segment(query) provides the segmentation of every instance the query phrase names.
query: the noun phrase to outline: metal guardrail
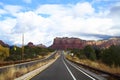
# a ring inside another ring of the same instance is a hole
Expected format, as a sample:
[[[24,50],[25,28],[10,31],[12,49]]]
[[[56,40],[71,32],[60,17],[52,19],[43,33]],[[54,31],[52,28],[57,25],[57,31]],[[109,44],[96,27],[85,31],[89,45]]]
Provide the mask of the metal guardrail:
[[[56,51],[52,53],[48,58],[37,60],[32,61],[28,62],[21,63],[17,64],[13,64],[8,66],[0,67],[0,74],[4,72],[13,67],[18,68],[27,67],[37,64],[41,62],[44,62],[51,59],[55,57],[55,55],[57,52]]]

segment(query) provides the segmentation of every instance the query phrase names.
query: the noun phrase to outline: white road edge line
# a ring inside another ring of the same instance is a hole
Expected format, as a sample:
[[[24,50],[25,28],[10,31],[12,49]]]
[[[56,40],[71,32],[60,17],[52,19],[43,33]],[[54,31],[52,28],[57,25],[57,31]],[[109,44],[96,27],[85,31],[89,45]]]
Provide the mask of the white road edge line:
[[[78,68],[70,62],[67,60],[66,60],[69,64],[81,72],[90,78],[94,80],[96,80],[96,79],[86,73]]]
[[[66,64],[64,60],[63,61],[63,62],[70,74],[72,76],[73,80],[77,80],[74,76],[73,74]]]

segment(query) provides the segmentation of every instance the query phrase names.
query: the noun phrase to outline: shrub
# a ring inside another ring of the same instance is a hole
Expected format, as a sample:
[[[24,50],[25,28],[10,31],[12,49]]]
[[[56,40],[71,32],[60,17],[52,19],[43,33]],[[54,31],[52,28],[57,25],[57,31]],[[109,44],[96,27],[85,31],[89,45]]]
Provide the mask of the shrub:
[[[84,49],[84,52],[87,58],[91,60],[96,60],[96,56],[95,51],[93,47],[88,45],[88,47],[87,45]]]
[[[105,49],[102,54],[102,61],[107,64],[111,66],[114,64],[116,66],[120,66],[120,52],[119,54],[120,50],[120,46],[112,46],[108,49]]]
[[[0,60],[4,60],[5,58],[9,56],[9,48],[4,47],[0,45]]]

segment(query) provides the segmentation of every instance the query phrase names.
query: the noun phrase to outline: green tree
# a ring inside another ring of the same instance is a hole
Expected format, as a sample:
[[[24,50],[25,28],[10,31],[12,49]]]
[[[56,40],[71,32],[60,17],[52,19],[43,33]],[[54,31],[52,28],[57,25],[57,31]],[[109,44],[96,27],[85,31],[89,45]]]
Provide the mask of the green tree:
[[[71,50],[71,53],[75,54],[73,55],[75,56],[76,55],[78,58],[80,55],[80,49],[77,49],[75,48]]]
[[[23,54],[24,59],[29,59],[38,58],[40,54],[40,56],[43,56],[48,54],[48,52],[53,51],[52,49],[44,48],[39,47],[35,46],[34,47],[24,46],[24,56]],[[12,61],[21,60],[22,55],[22,51],[21,47],[13,46],[12,47],[10,50],[10,56],[6,58],[7,61],[12,60]]]
[[[5,59],[7,61],[13,60],[11,61],[21,60],[21,48],[16,46],[13,46],[10,50],[10,56]]]
[[[89,45],[88,45],[84,48],[84,52],[87,58],[91,60],[96,60],[96,56],[95,51],[93,47]]]
[[[112,46],[108,49],[105,49],[102,54],[102,61],[107,64],[110,65],[110,66],[114,64],[114,65],[119,66],[120,66],[120,52],[119,54],[120,50],[120,46]]]
[[[99,60],[100,60],[101,56],[102,49],[98,48],[95,48],[96,59]]]
[[[82,59],[86,59],[87,58],[85,54],[83,49],[81,49],[80,52],[79,58]]]

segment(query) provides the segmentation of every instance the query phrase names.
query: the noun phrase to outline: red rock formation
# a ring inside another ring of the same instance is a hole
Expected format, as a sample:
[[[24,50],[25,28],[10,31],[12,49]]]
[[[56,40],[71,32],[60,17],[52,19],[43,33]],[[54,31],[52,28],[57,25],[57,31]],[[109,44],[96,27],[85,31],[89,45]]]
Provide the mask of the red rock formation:
[[[112,38],[108,40],[103,40],[101,44],[100,45],[101,48],[108,48],[113,45],[120,45],[120,38]]]
[[[30,41],[27,45],[27,46],[32,47],[36,46],[31,42]]]
[[[97,41],[91,40],[88,41],[79,39],[80,38],[66,38],[68,37],[61,38],[57,38],[59,37],[55,38],[52,46],[50,46],[51,48],[56,49],[63,49],[63,50],[76,48],[81,49],[85,47],[87,45],[96,46],[100,48],[107,48],[111,46],[112,45],[120,45],[120,38],[112,38],[108,40],[101,40]]]
[[[5,43],[1,40],[0,41],[0,45],[2,45],[4,47],[9,47],[9,45]]]
[[[30,42],[26,45],[29,47],[37,47],[46,48],[46,46],[42,44],[35,45],[31,42]]]
[[[79,49],[84,47],[84,40],[82,40],[78,38],[69,38],[66,37],[62,38],[55,38],[52,46],[51,47],[51,48],[56,49],[68,49],[79,48]]]

